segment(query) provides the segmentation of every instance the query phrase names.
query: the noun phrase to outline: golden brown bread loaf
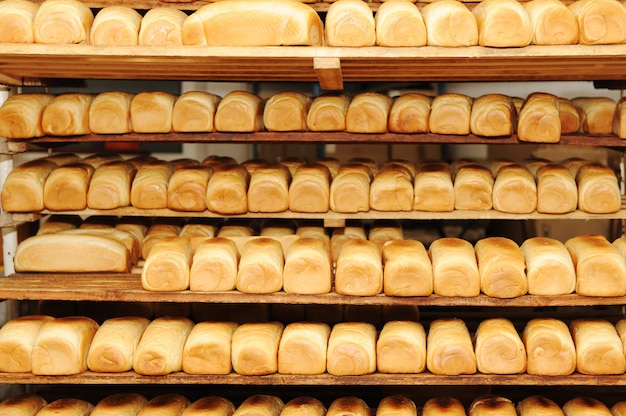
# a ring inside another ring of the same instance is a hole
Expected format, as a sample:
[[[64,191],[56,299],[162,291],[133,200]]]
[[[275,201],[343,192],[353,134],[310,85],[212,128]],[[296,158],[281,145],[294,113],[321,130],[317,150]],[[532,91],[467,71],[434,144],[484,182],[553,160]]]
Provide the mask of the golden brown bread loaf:
[[[390,110],[388,120],[388,128],[390,132],[399,133],[427,133],[429,130],[429,121],[430,109],[432,98],[426,95],[419,93],[405,93],[395,97]],[[391,4],[396,2],[388,2]],[[412,4],[411,7],[416,7]]]
[[[127,161],[113,161],[100,165],[93,173],[88,187],[86,202],[88,207],[92,209],[111,209],[128,206],[131,204],[130,197],[131,185],[136,173],[136,167],[131,163]]]
[[[182,350],[182,369],[185,373],[192,374],[228,374],[232,371],[231,356],[231,343],[237,324],[233,322],[219,321],[206,321],[196,323],[189,334]]]
[[[625,414],[626,410],[626,401],[622,400],[614,404],[610,409],[612,416],[621,416]]]
[[[581,118],[580,129],[582,133],[593,135],[604,135],[613,133],[613,122],[617,103],[614,99],[607,97],[576,97],[571,100],[572,104],[581,111]]]
[[[586,396],[579,396],[569,400],[563,405],[562,409],[565,416],[577,416],[588,415],[607,416],[611,415],[611,412],[605,404],[594,398]]]
[[[480,397],[472,401],[468,409],[468,416],[512,416],[516,416],[516,408],[512,401],[508,398],[488,395],[489,396]]]
[[[508,96],[503,94],[484,94],[474,99],[472,103],[470,118],[470,129],[471,133],[478,136],[493,137],[504,137],[512,135],[515,130],[516,113],[512,99]]]
[[[256,168],[250,175],[250,179],[247,192],[248,212],[282,212],[287,210],[289,205],[289,185],[291,181],[291,176],[289,171],[284,165],[278,164],[267,164]]]
[[[439,396],[427,400],[422,407],[422,416],[440,416],[444,415],[453,416],[465,416],[466,414],[464,406],[458,399],[444,396]]]
[[[467,95],[455,93],[446,93],[437,95],[432,101],[429,122],[430,132],[439,134],[466,135],[470,133],[470,127],[471,111],[473,99]]]
[[[168,133],[172,131],[172,118],[173,108],[177,97],[170,93],[159,91],[152,91],[148,92],[140,92],[133,97],[130,107],[130,114],[133,131],[137,133]]]
[[[39,93],[23,93],[9,96],[0,108],[0,117],[3,121],[0,125],[0,136],[10,139],[23,139],[43,136],[44,132],[41,125],[41,117],[46,107],[54,98],[53,94]]]
[[[140,256],[141,246],[141,241],[131,233],[124,230],[115,228],[111,226],[105,225],[90,224],[87,222],[83,222],[79,228],[58,231],[58,235],[71,239],[79,235],[100,236],[113,239],[122,243],[126,247],[132,265],[136,263]]]
[[[131,203],[133,207],[143,209],[155,209],[167,207],[167,189],[170,178],[174,171],[174,165],[167,161],[160,160],[147,163],[139,167],[131,185],[131,194],[130,192]]]
[[[144,263],[141,274],[141,282],[143,289],[150,291],[177,291],[189,289],[190,272],[191,262],[193,255],[190,243],[187,239],[180,237],[163,238],[152,247]]]
[[[245,375],[264,375],[276,373],[278,370],[278,352],[280,340],[285,326],[281,322],[272,321],[270,322],[261,322],[245,323],[238,326],[233,333],[231,345],[232,363],[233,370],[238,374]]]
[[[303,322],[292,322],[285,327],[279,343],[278,352],[278,372],[282,374],[322,374],[326,372],[327,351],[329,338],[331,329],[328,324],[320,322]]]
[[[427,161],[418,163],[414,177],[414,193],[413,210],[421,211],[440,212],[453,211],[455,204],[455,198],[451,167],[447,162],[441,161]]]
[[[392,240],[383,245],[382,251],[383,271],[383,292],[388,296],[430,296],[433,292],[433,277],[431,261],[424,246],[420,241],[414,240]]]
[[[310,294],[315,294],[330,293],[332,286],[332,264],[330,254],[330,248],[328,242],[321,239],[309,237],[310,238],[302,237],[293,242],[286,251],[285,256],[285,261],[283,273],[283,287],[284,291],[289,293]]]
[[[167,7],[153,7],[146,12],[143,16],[138,36],[138,44],[149,46],[182,46],[182,30],[183,24],[188,15],[181,10]]]
[[[319,163],[313,163],[309,164],[303,164],[296,169],[289,186],[288,196],[289,202],[289,210],[293,212],[327,212],[330,207],[330,193],[331,173],[327,166]]]
[[[122,416],[134,416],[147,402],[146,397],[138,393],[116,393],[107,396],[98,402],[89,416],[105,416],[109,415]]]
[[[0,3],[0,42],[7,43],[34,43],[34,29],[33,25],[35,16],[40,4],[25,0],[10,0]]]
[[[278,396],[261,394],[255,394],[247,398],[238,406],[232,416],[252,416],[256,415],[263,416],[278,416],[283,408],[284,404],[282,400]]]
[[[3,415],[10,416],[35,416],[39,410],[47,404],[47,401],[39,395],[32,393],[26,393],[22,394],[10,396],[0,401],[0,411]]]
[[[531,44],[540,45],[561,45],[574,44],[578,43],[579,37],[579,30],[578,23],[573,13],[563,2],[556,0],[534,0],[522,3],[527,11],[531,22],[532,40]]]
[[[77,0],[51,0],[41,4],[35,16],[34,25],[34,38],[36,43],[51,44],[81,44],[89,42],[89,35],[94,18],[93,13],[89,7],[83,3]]]
[[[318,399],[308,396],[298,396],[286,402],[279,415],[284,416],[324,416],[326,413],[326,409],[323,403]]]
[[[207,240],[200,244],[194,254],[190,271],[190,290],[195,291],[211,291],[216,292],[233,290],[236,285],[236,281],[239,258],[240,255],[235,242],[229,239],[221,237],[215,237]]]
[[[198,416],[202,415],[225,416],[232,416],[235,410],[233,403],[228,399],[218,396],[211,395],[209,396],[202,397],[191,403],[186,407],[181,416]]]
[[[215,114],[222,97],[212,93],[201,91],[187,91],[179,96],[174,104],[172,116],[172,130],[175,132],[211,132],[215,130],[214,122]]]
[[[561,126],[559,106],[559,98],[552,94],[536,92],[529,95],[524,102],[519,113],[517,125],[517,136],[520,141],[529,142],[556,143],[560,141],[561,131]]]
[[[266,237],[252,238],[246,243],[241,251],[241,256],[237,273],[236,286],[237,290],[246,293],[273,293],[281,290],[283,285],[284,255],[282,245],[278,240]]]
[[[620,138],[622,139],[626,138],[626,98],[622,97],[617,101],[615,108],[614,115],[612,126],[612,132]]]
[[[353,416],[372,416],[372,410],[363,399],[353,396],[342,396],[332,401],[326,414],[328,416],[350,415]]]
[[[528,169],[522,165],[518,164],[510,164],[499,169],[496,175],[492,191],[492,202],[494,210],[502,212],[520,214],[526,214],[534,212],[537,206],[537,187],[535,179]]]
[[[538,169],[536,173],[537,191],[537,212],[553,214],[560,214],[575,211],[578,206],[578,187],[576,183],[575,178],[565,166],[549,163]]]
[[[417,413],[417,408],[415,402],[408,397],[400,394],[396,394],[394,395],[386,396],[380,400],[376,409],[376,415],[381,416],[389,416],[393,415],[402,416],[415,416]]]
[[[474,246],[481,280],[481,291],[488,296],[502,298],[512,298],[524,295],[528,292],[528,281],[525,272],[525,261],[524,256],[519,246],[511,239],[504,237],[486,237],[478,241]]]
[[[90,402],[80,399],[74,398],[61,398],[51,402],[42,407],[37,414],[41,416],[55,416],[61,414],[75,416],[89,416],[91,413],[94,407]]]
[[[570,100],[565,98],[559,97],[559,112],[561,124],[561,134],[573,134],[579,131],[580,127],[580,116],[579,112]],[[547,0],[552,1],[554,0]]]
[[[263,112],[263,124],[268,131],[307,131],[307,126],[306,119],[312,100],[312,98],[305,94],[292,91],[286,91],[273,94],[266,102]]]
[[[521,47],[528,46],[532,40],[531,22],[528,13],[520,2],[513,0],[488,0],[480,2],[472,11],[477,21],[479,35],[478,42],[479,46],[502,47]]]
[[[428,251],[431,259],[433,279],[433,290],[435,294],[442,296],[458,296],[467,297],[478,296],[480,293],[480,277],[474,248],[470,242],[456,237],[445,237],[434,240],[430,245]],[[450,261],[451,257],[455,261]]]
[[[373,179],[370,185],[370,208],[379,211],[387,212],[398,211],[411,211],[413,206],[414,198],[414,191],[413,176],[410,171],[400,164],[390,164],[380,169]]]
[[[372,373],[376,371],[376,329],[373,324],[364,322],[343,322],[334,325],[331,331],[328,344],[327,357],[327,372],[332,375],[338,376],[345,375],[363,375]]]
[[[82,373],[87,370],[87,357],[90,345],[99,325],[93,319],[83,316],[69,316],[49,320],[43,324],[39,330],[33,346],[31,358],[32,373],[38,375],[69,375]]]
[[[426,334],[423,326],[420,322],[406,321],[388,321],[384,325],[378,337],[376,345],[376,359],[378,372],[399,374],[400,373],[419,373],[423,372],[426,366]]]
[[[383,133],[388,131],[388,120],[391,107],[393,103],[393,99],[385,94],[374,92],[364,92],[354,96],[350,102],[346,115],[346,131],[354,133]],[[358,0],[341,0],[354,3]],[[338,4],[338,1],[332,4]]]
[[[626,23],[625,18],[626,12],[619,2],[615,0],[579,0],[570,4],[568,7],[575,17],[579,26],[579,38],[578,43],[585,45],[614,44],[624,43],[626,40]]]
[[[8,212],[31,212],[43,210],[45,208],[44,201],[44,185],[46,180],[49,175],[57,166],[54,162],[44,159],[36,159],[19,165],[13,168],[8,174],[3,185],[1,194],[2,208]]]
[[[576,368],[576,353],[574,343],[568,327],[566,323],[560,320],[553,318],[535,318],[528,321],[522,333],[522,338],[527,354],[527,370],[528,374],[555,376],[572,374]]]
[[[552,400],[542,396],[536,395],[531,395],[519,401],[516,406],[516,409],[519,416],[528,416],[537,414],[541,414],[547,416],[562,416],[563,412],[559,405]]]
[[[406,0],[388,1],[381,4],[375,14],[375,23],[376,45],[389,47],[400,46],[415,47],[427,45],[427,33],[423,18],[418,8],[412,1]]]
[[[454,177],[455,210],[470,210],[474,211],[485,210],[489,210],[493,208],[492,196],[494,181],[494,177],[489,169],[476,163],[469,163],[456,170]]]
[[[179,394],[171,393],[164,393],[156,396],[149,400],[139,411],[136,416],[141,416],[160,415],[167,416],[180,415],[186,408],[189,404],[189,401],[186,397]]]
[[[31,372],[32,353],[35,340],[42,326],[48,321],[55,319],[47,315],[27,315],[8,320],[0,329],[0,371],[10,373],[19,372],[26,373]]]
[[[136,373],[143,375],[164,375],[182,370],[182,353],[186,340],[194,325],[192,321],[186,317],[168,316],[164,316],[153,319],[145,329],[133,357],[133,368]]]
[[[246,213],[248,209],[247,197],[247,193],[250,175],[243,165],[231,164],[216,168],[208,182],[206,198],[207,202],[207,208],[211,211],[220,214],[239,214]]]
[[[427,341],[427,368],[431,373],[439,375],[451,375],[472,374],[476,372],[476,358],[470,334],[465,322],[456,318],[440,318],[431,322],[428,332]]]
[[[427,41],[429,46],[461,47],[464,46],[474,46],[478,44],[478,27],[476,18],[465,4],[454,0],[442,0],[435,2],[429,3],[422,8],[421,12],[427,31]]]
[[[576,181],[578,188],[578,209],[589,213],[604,214],[616,212],[620,209],[621,203],[620,189],[615,172],[610,167],[596,163],[587,163],[579,168],[576,175]]]
[[[183,24],[182,33],[183,45],[232,46],[263,46],[302,45],[321,46],[323,42],[323,24],[317,12],[308,5],[292,0],[281,0],[277,2],[239,0],[235,2],[220,2],[208,4],[200,8],[187,18]]]
[[[92,176],[95,170],[91,165],[79,162],[56,167],[50,173],[46,179],[43,190],[43,196],[44,206],[51,211],[61,211],[82,210],[87,208],[87,193]]]
[[[383,273],[381,252],[375,243],[368,240],[358,239],[348,239],[343,245],[336,262],[335,281],[335,290],[338,294],[358,296],[373,296],[381,293],[383,286]]]
[[[510,320],[503,318],[492,318],[484,320],[479,324],[475,334],[475,351],[478,371],[484,374],[518,374],[526,371],[527,360],[525,347],[518,333]]]
[[[346,127],[346,115],[350,103],[351,97],[344,93],[325,93],[314,98],[310,106],[306,117],[308,130],[313,131],[343,131]]]
[[[138,45],[138,36],[142,20],[141,14],[132,8],[125,6],[116,6],[106,6],[99,10],[95,16],[90,32],[89,43],[95,45],[110,45],[108,46],[134,45]]]
[[[132,125],[130,115],[130,104],[135,94],[119,91],[110,91],[97,94],[93,99],[89,109],[89,128],[92,133],[99,134],[123,134],[132,132]]]
[[[206,197],[208,183],[213,171],[209,166],[200,165],[196,166],[189,166],[177,168],[170,176],[167,187],[167,207],[175,211],[192,212],[201,212],[207,210]]]
[[[41,115],[41,127],[44,134],[58,136],[68,136],[89,134],[91,132],[89,126],[89,109],[94,97],[92,94],[80,93],[66,93],[55,96],[46,106]]]
[[[330,184],[330,209],[335,212],[349,213],[364,212],[369,211],[370,189],[373,175],[370,169],[364,164],[343,164]]]
[[[325,40],[327,46],[350,47],[356,47],[373,46],[376,41],[376,26],[373,11],[367,5],[360,1],[354,0],[338,0],[331,3],[324,22]]]
[[[87,363],[89,370],[97,372],[123,372],[132,370],[133,366],[133,357],[143,332],[150,322],[148,319],[141,317],[117,317],[105,320],[98,329],[90,345],[87,359]]]
[[[615,374],[622,374],[626,371],[626,366],[623,347],[619,336],[615,327],[611,322],[601,319],[577,319],[569,323],[570,330],[575,344],[577,359],[577,364],[576,369],[579,373],[592,375]]]
[[[546,237],[533,237],[525,240],[520,247],[524,255],[526,266],[526,274],[528,282],[528,293],[532,295],[561,295],[573,293],[576,287],[576,274],[571,256],[563,243],[557,239]]]
[[[263,117],[264,101],[258,96],[250,92],[236,90],[226,94],[219,103],[214,118],[214,125],[216,130],[222,132],[255,132],[263,129]]]

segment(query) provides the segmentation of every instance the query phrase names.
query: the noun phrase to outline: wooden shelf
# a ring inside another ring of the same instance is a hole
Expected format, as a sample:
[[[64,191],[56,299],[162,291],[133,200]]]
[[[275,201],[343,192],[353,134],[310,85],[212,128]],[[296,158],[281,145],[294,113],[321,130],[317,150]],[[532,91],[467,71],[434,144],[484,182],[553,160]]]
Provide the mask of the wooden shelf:
[[[480,295],[476,297],[446,297],[434,295],[422,297],[392,297],[381,295],[364,297],[341,295],[334,293],[318,295],[302,295],[280,292],[269,294],[248,294],[236,291],[215,293],[190,291],[164,292],[147,291],[142,288],[139,274],[68,274],[50,273],[44,274],[18,273],[11,276],[0,278],[0,299],[27,300],[111,301],[134,302],[166,302],[189,303],[195,302],[212,303],[321,304],[338,305],[391,305],[473,307],[542,307],[565,306],[597,306],[620,305],[626,303],[626,297],[596,297],[580,296],[575,294],[559,296],[544,296],[528,295],[510,299],[501,299]]]
[[[169,48],[141,46],[48,45],[40,44],[0,44],[0,82],[11,85],[32,85],[48,79],[131,79],[176,80],[319,82],[323,89],[332,90],[343,89],[344,82],[425,81],[570,80],[622,80],[626,65],[626,45],[601,45],[531,46],[520,48],[463,47],[459,48],[427,47],[370,47],[354,48],[332,47],[206,47],[186,46]]]

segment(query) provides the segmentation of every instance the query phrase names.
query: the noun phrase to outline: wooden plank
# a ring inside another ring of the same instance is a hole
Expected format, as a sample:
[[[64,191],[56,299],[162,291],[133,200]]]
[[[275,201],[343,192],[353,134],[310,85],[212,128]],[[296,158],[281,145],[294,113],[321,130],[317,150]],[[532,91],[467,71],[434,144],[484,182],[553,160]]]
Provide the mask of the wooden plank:
[[[320,85],[323,90],[343,90],[343,77],[342,75],[340,59],[336,57],[332,58],[324,58],[318,57],[314,59],[314,69],[317,75]]]

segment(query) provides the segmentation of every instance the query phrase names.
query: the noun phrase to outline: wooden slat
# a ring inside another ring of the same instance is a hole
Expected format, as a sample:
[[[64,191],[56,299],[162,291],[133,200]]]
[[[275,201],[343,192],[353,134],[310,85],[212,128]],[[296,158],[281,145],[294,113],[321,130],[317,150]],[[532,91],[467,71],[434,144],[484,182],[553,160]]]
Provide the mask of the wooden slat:
[[[190,291],[164,292],[147,291],[142,288],[139,274],[66,274],[50,273],[46,274],[18,273],[11,276],[0,278],[0,299],[33,300],[106,301],[145,302],[169,302],[188,303],[193,302],[216,303],[319,304],[340,305],[396,305],[468,307],[523,307],[620,305],[626,303],[626,297],[596,297],[580,296],[575,294],[559,296],[544,296],[528,295],[510,299],[500,299],[481,295],[474,297],[446,297],[434,295],[421,297],[393,297],[382,295],[361,297],[342,295],[331,293],[319,295],[302,295],[280,292],[269,294],[249,294],[235,291],[214,293]]]

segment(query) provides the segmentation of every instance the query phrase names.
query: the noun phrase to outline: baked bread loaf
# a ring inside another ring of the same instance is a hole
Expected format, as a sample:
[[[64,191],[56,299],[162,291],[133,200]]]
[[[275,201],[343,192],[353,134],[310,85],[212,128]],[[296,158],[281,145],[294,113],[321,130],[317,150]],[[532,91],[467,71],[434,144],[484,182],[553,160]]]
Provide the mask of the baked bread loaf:
[[[465,409],[462,403],[457,398],[443,396],[428,399],[423,405],[421,414],[424,416],[439,416],[443,415],[454,416],[462,416],[466,415]]]
[[[187,239],[192,248],[194,254],[199,246],[204,242],[216,236],[221,220],[212,218],[196,218],[190,219],[182,226],[179,236]]]
[[[388,296],[430,296],[433,292],[433,274],[431,261],[424,246],[419,240],[392,240],[383,245],[382,251],[383,271],[383,292]]]
[[[193,255],[191,246],[188,240],[182,237],[171,237],[162,239],[152,247],[144,263],[141,274],[141,284],[144,289],[150,291],[179,291],[189,289],[191,263]]]
[[[402,416],[409,416],[417,414],[417,407],[414,401],[402,394],[396,394],[394,395],[386,396],[381,399],[376,410],[376,415],[381,416],[389,416],[393,415]]]
[[[573,134],[579,131],[580,127],[580,116],[579,112],[570,100],[559,96],[559,112],[561,124],[561,134]]]
[[[569,325],[576,349],[577,363],[576,369],[580,374],[599,375],[622,374],[626,371],[626,367],[623,347],[619,336],[615,327],[611,322],[601,319],[577,319],[569,323]]]
[[[44,200],[44,184],[49,175],[57,166],[54,162],[41,158],[26,162],[15,167],[9,171],[2,188],[1,196],[2,208],[8,212],[33,212],[45,209]]]
[[[138,45],[138,36],[142,20],[141,14],[131,7],[114,5],[116,6],[106,6],[99,10],[95,16],[90,32],[89,43],[95,45],[121,46]]]
[[[42,326],[48,321],[55,319],[47,315],[28,315],[8,320],[0,329],[0,371],[8,373],[26,373],[31,372],[32,351],[37,336]],[[0,403],[0,410],[2,406]]]
[[[146,46],[182,46],[182,29],[184,22],[188,15],[181,10],[168,7],[153,7],[144,14],[138,36],[138,44]]]
[[[376,39],[376,25],[373,12],[369,6],[361,1],[353,0],[337,0],[331,3],[328,9],[324,23],[325,41],[327,46],[348,47],[362,47],[375,45]]]
[[[89,108],[93,100],[94,95],[83,93],[66,93],[55,96],[46,106],[42,113],[41,120],[41,127],[44,134],[56,136],[69,136],[89,134],[91,132],[89,126]]]
[[[612,126],[612,132],[620,138],[622,139],[626,138],[626,98],[622,97],[617,102],[615,108],[613,121]],[[0,112],[2,111],[0,107]]]
[[[241,214],[246,213],[248,209],[247,194],[250,175],[243,165],[233,164],[229,164],[215,169],[208,182],[206,198],[208,210],[220,214]]]
[[[483,166],[476,163],[469,163],[460,167],[454,174],[454,182],[453,186],[455,197],[455,210],[470,210],[474,211],[491,210],[493,206],[492,197],[494,178],[490,170]]]
[[[152,222],[147,230],[142,243],[142,258],[146,260],[153,246],[157,244],[161,240],[165,238],[178,237],[182,228],[179,222],[174,220],[158,218]]]
[[[4,102],[0,108],[0,119],[3,121],[0,124],[0,136],[10,139],[24,139],[43,136],[44,134],[41,123],[41,119],[43,112],[46,107],[54,98],[53,94],[39,93],[23,93],[9,96]]]
[[[367,240],[367,235],[363,226],[359,223],[348,223],[344,228],[334,228],[330,239],[331,257],[333,262],[336,262],[345,242],[350,239],[362,239]]]
[[[173,108],[177,97],[170,93],[159,91],[147,91],[136,94],[131,101],[130,109],[130,113],[132,128],[135,133],[168,133],[172,131],[172,120]]]
[[[427,338],[427,368],[431,373],[439,375],[453,375],[472,374],[476,372],[476,358],[472,341],[469,331],[464,321],[456,318],[439,318],[432,321],[429,327]]]
[[[504,237],[487,237],[479,240],[474,246],[477,260],[481,283],[481,291],[488,296],[500,298],[512,298],[524,295],[528,292],[528,281],[525,272],[525,261],[524,256],[519,246],[511,239]]]
[[[502,416],[516,416],[516,410],[515,406],[511,400],[504,397],[488,395],[475,399],[470,405],[468,409],[468,416],[493,416],[497,415]]]
[[[298,396],[285,403],[280,413],[281,416],[325,416],[326,412],[326,408],[320,400],[309,396]]]
[[[219,103],[214,118],[214,125],[216,130],[222,132],[255,132],[263,129],[263,117],[264,101],[257,95],[247,91],[242,91],[236,90],[226,94]]]
[[[89,122],[89,130],[95,134],[124,134],[132,132],[132,125],[130,115],[130,104],[135,94],[119,91],[109,91],[97,94],[93,99],[89,108],[88,116]]]
[[[529,95],[524,102],[520,111],[517,124],[517,135],[519,140],[526,142],[557,143],[560,141],[561,131],[561,123],[559,107],[559,98],[549,93],[537,92]]]
[[[101,165],[93,172],[87,192],[86,201],[87,207],[94,209],[113,209],[131,205],[130,197],[131,185],[137,170],[134,164],[127,161],[113,161]]]
[[[81,162],[77,163],[58,166],[51,171],[44,184],[43,193],[44,208],[54,211],[61,211],[82,210],[87,208],[87,193],[92,176],[95,170],[91,165]]]
[[[141,317],[116,317],[105,320],[98,329],[90,345],[87,360],[88,369],[95,372],[103,372],[112,373],[130,371],[133,367],[133,357],[138,345],[143,332],[150,322],[147,318]]]
[[[499,169],[496,175],[492,191],[492,199],[493,209],[500,212],[519,214],[528,214],[534,212],[537,207],[538,198],[537,193],[537,185],[534,177],[527,168],[520,164],[510,164]]]
[[[294,0],[281,0],[277,2],[241,0],[234,2],[208,4],[200,8],[185,19],[182,30],[182,41],[186,45],[229,46],[265,46],[300,45],[321,46],[324,40],[323,35],[323,24],[317,12],[310,6]]]
[[[605,214],[616,212],[620,209],[621,203],[620,189],[615,172],[610,167],[596,163],[587,163],[578,169],[576,177],[576,181],[578,188],[578,208],[583,211],[590,213]]]
[[[482,321],[478,326],[475,335],[475,351],[478,371],[484,374],[518,374],[526,371],[527,361],[525,346],[515,328],[510,320],[503,318],[490,318]]]
[[[354,96],[350,102],[346,115],[346,131],[353,133],[383,133],[388,131],[388,121],[393,99],[385,94],[374,92],[364,92]],[[341,1],[346,1],[350,3],[357,3],[364,4],[356,0],[338,0],[331,5],[337,4]],[[368,5],[367,9],[370,10]]]
[[[167,207],[172,210],[187,212],[202,212],[207,209],[206,194],[209,180],[213,171],[209,166],[201,165],[177,167],[169,178],[167,189]]]
[[[328,343],[327,358],[327,372],[332,375],[338,376],[347,375],[363,375],[372,373],[376,371],[376,339],[377,335],[375,326],[373,324],[364,322],[343,322],[334,325],[331,331]]]
[[[394,98],[388,117],[388,128],[390,132],[399,133],[427,133],[429,130],[429,121],[430,109],[432,98],[426,95],[419,93],[405,93]],[[397,2],[385,2],[384,4],[392,4]],[[402,1],[400,3],[404,4],[406,2]],[[412,3],[410,7],[415,7]]]
[[[367,239],[375,244],[381,252],[382,251],[384,244],[392,240],[403,240],[404,238],[403,225],[397,220],[388,220],[380,219],[370,223]]]
[[[456,237],[445,237],[434,240],[430,245],[428,251],[431,259],[433,280],[433,290],[435,294],[442,296],[456,296],[467,297],[478,296],[480,293],[480,277],[474,248],[470,242]],[[451,257],[455,261],[450,261]]]
[[[372,416],[372,410],[363,399],[353,396],[343,396],[332,401],[326,414],[328,416],[350,415],[353,416]]]
[[[564,416],[573,416],[586,414],[589,415],[604,415],[608,416],[612,413],[605,404],[594,398],[586,396],[579,396],[567,401],[562,408]]]
[[[538,169],[536,173],[537,193],[537,212],[552,214],[561,214],[575,211],[578,206],[578,187],[574,177],[569,170],[565,166],[557,164],[549,163]]]
[[[626,410],[626,401],[620,401],[611,406],[610,411],[612,415],[613,416],[620,416],[625,414]]]
[[[626,12],[618,0],[580,0],[571,3],[568,7],[575,17],[579,27],[579,38],[578,43],[585,45],[616,44],[624,43],[626,40]]]
[[[307,129],[311,131],[342,131],[346,129],[346,116],[351,98],[349,95],[342,93],[332,93],[328,92],[316,97],[312,101],[306,116]]]
[[[530,416],[538,413],[547,416],[563,416],[563,412],[560,406],[554,402],[554,401],[543,396],[533,395],[524,398],[517,403],[516,408],[517,414],[520,416]]]
[[[470,134],[470,127],[471,111],[473,99],[467,95],[455,93],[440,94],[433,98],[431,105],[431,110],[429,118],[430,133],[456,135],[465,135]]]
[[[61,414],[66,414],[74,416],[88,416],[91,414],[94,407],[90,402],[81,399],[73,398],[62,398],[53,401],[43,406],[37,413],[38,416],[55,416]]]
[[[510,136],[514,133],[516,124],[516,111],[511,97],[503,94],[485,94],[473,99],[470,116],[470,129],[471,133],[478,136],[491,137],[505,137]]]
[[[173,372],[181,371],[182,367],[182,353],[184,346],[189,334],[193,328],[194,324],[189,318],[173,316],[164,316],[153,319],[145,329],[133,357],[133,368],[136,373],[143,375],[166,375]]]
[[[136,416],[162,415],[165,416],[181,415],[189,404],[189,401],[186,397],[179,394],[171,393],[164,393],[156,396],[149,400],[141,409]]]
[[[328,242],[321,239],[309,237],[301,237],[290,244],[285,254],[285,261],[283,273],[283,290],[288,293],[309,294],[317,294],[330,293],[332,286],[332,264],[330,254],[330,248]]]
[[[531,21],[527,11],[521,3],[515,0],[490,0],[481,2],[471,10],[477,21],[479,35],[478,42],[479,46],[500,47],[522,47],[530,45],[532,38]]]
[[[454,0],[442,0],[426,4],[421,10],[427,32],[427,41],[429,46],[457,47],[474,46],[478,44],[478,26],[476,18],[465,4]]]
[[[233,403],[228,399],[218,396],[211,395],[211,396],[202,397],[191,403],[186,407],[181,416],[198,416],[202,415],[225,416],[231,416],[235,410]]]
[[[174,166],[171,162],[163,160],[159,160],[141,165],[132,181],[130,197],[132,206],[141,209],[152,209],[167,208],[168,185],[170,178],[174,171]]]
[[[182,350],[182,370],[188,374],[228,374],[232,371],[231,354],[231,344],[234,332],[237,326],[235,322],[219,321],[206,321],[196,323],[189,334]]]
[[[427,33],[423,18],[417,6],[411,0],[403,0],[399,1],[386,1],[381,4],[375,14],[375,23],[376,45],[380,46],[391,47],[401,46],[414,47],[425,46],[427,43]]]
[[[381,252],[375,243],[368,240],[358,239],[348,239],[344,244],[337,258],[335,276],[335,292],[342,295],[365,296],[373,296],[381,293],[383,286],[383,273]]]
[[[330,186],[330,209],[335,212],[348,213],[365,212],[369,211],[370,191],[371,183],[373,176],[371,170],[367,166],[356,163],[342,165],[337,174],[333,179]]]
[[[282,323],[275,321],[269,322],[260,322],[244,323],[238,326],[234,331],[231,344],[232,364],[233,369],[237,374],[244,375],[264,375],[276,373],[278,370],[278,353],[280,340],[283,333],[284,327]]]
[[[528,282],[528,293],[532,295],[561,295],[573,293],[576,287],[576,273],[572,259],[567,249],[563,243],[557,239],[546,237],[533,237],[525,240],[520,247],[524,255],[526,266],[526,274]]]
[[[414,193],[413,210],[419,211],[438,212],[446,212],[454,210],[455,202],[455,195],[451,167],[447,162],[441,161],[426,161],[417,164],[416,172],[414,176]]]
[[[10,396],[0,401],[0,411],[3,415],[12,416],[35,416],[39,410],[47,404],[46,400],[37,394],[31,393],[25,393],[23,394]]]
[[[303,212],[320,213],[327,212],[330,207],[330,193],[331,173],[327,166],[319,163],[302,164],[296,169],[289,186],[288,194],[289,204],[289,210],[293,212]]]
[[[605,135],[613,133],[613,123],[617,104],[614,99],[607,97],[578,97],[571,100],[572,104],[580,111],[581,115],[580,129],[582,133],[593,135]]]
[[[232,416],[251,416],[255,415],[270,416],[279,416],[284,404],[282,400],[278,396],[261,394],[257,394],[248,397],[238,406]]]
[[[237,290],[246,293],[273,293],[281,290],[283,286],[284,255],[281,243],[277,240],[266,237],[253,238],[244,244],[242,251],[237,274],[236,285]]]
[[[522,333],[522,338],[527,354],[527,370],[528,374],[552,376],[565,375],[572,374],[576,368],[576,353],[574,343],[568,327],[566,323],[560,320],[553,318],[534,318],[527,323]]]
[[[285,374],[322,374],[326,372],[326,367],[328,343],[331,329],[328,324],[320,322],[294,322],[287,325],[286,326],[281,337],[278,350],[278,373]]]
[[[424,371],[426,366],[426,334],[423,326],[420,322],[406,321],[388,321],[384,325],[378,337],[376,345],[376,359],[378,372],[398,374],[401,373],[420,373]]]
[[[531,43],[535,45],[565,45],[578,43],[579,37],[579,27],[575,17],[571,10],[563,2],[556,0],[532,0],[523,3],[531,22],[532,39]]]
[[[215,237],[207,240],[200,244],[194,254],[190,270],[190,290],[195,291],[220,292],[233,290],[236,286],[236,282],[239,258],[240,255],[235,242],[229,239],[221,237]]]
[[[172,114],[172,130],[175,132],[211,132],[215,130],[214,120],[217,109],[222,97],[212,93],[203,91],[187,91],[179,96],[175,101]],[[175,9],[166,9],[170,11]]]
[[[411,211],[413,206],[414,198],[414,189],[413,176],[410,171],[400,164],[390,164],[380,169],[373,179],[370,185],[370,200],[369,205],[371,209],[384,212]]]
[[[94,18],[93,12],[87,5],[78,0],[52,0],[42,3],[35,14],[34,25],[34,38],[36,43],[47,44],[84,44],[89,42],[89,36]]]
[[[278,164],[268,164],[266,165],[257,167],[250,175],[250,179],[247,192],[248,212],[282,212],[287,210],[289,206],[289,185],[291,181],[291,176],[289,170],[284,165]]]
[[[31,357],[31,372],[36,375],[69,375],[82,373],[88,369],[87,358],[90,345],[99,327],[98,323],[89,317],[81,316],[67,316],[46,321],[39,330],[34,342]]]
[[[138,393],[116,393],[107,396],[98,402],[89,416],[106,416],[110,415],[127,416],[135,416],[147,402],[146,397]]]
[[[0,42],[5,43],[34,43],[34,29],[33,25],[35,16],[40,4],[25,0],[9,0],[0,4]]]
[[[263,111],[263,123],[265,128],[269,131],[307,131],[307,116],[312,100],[312,98],[305,94],[292,91],[285,91],[271,95],[266,102]]]

